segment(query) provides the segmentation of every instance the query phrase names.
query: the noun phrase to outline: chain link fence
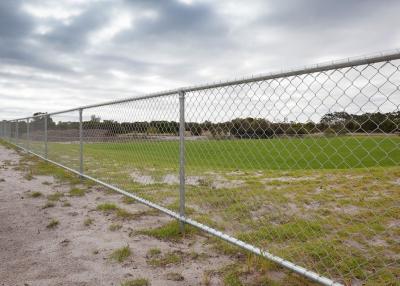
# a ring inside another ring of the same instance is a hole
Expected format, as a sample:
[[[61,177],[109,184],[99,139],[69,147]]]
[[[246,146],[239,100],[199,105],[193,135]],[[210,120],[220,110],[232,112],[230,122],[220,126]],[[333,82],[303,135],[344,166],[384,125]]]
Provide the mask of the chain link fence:
[[[47,160],[168,214],[186,224],[190,224],[324,285],[394,285],[399,282],[400,208],[400,53],[392,53],[367,58],[350,60],[246,79],[188,88],[14,120],[0,122],[0,134],[3,139]]]

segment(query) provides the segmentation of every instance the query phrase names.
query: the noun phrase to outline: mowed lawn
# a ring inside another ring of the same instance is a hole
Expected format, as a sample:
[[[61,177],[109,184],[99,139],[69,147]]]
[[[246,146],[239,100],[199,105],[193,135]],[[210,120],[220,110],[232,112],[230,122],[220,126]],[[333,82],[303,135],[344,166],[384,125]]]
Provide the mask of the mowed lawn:
[[[369,137],[364,136],[356,137],[344,136],[331,138],[297,138],[253,140],[210,140],[186,141],[185,145],[186,151],[186,161],[189,169],[212,170],[238,169],[243,170],[265,170],[336,169],[357,168],[383,166],[394,166],[400,164],[400,137],[373,136]],[[84,143],[84,155],[101,159],[110,158],[114,161],[136,165],[166,168],[176,168],[178,164],[179,142],[175,141],[134,141],[126,143]],[[73,146],[64,144],[52,144],[53,148],[66,152]]]

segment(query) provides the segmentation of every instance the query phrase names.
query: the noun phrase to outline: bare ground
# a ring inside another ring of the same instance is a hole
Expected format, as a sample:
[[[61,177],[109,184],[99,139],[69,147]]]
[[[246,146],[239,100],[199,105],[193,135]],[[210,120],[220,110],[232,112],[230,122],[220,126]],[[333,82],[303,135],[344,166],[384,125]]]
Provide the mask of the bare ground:
[[[145,206],[138,204],[124,205],[121,201],[121,195],[107,192],[98,187],[91,187],[83,197],[70,197],[68,193],[72,186],[67,182],[60,182],[49,176],[37,176],[28,179],[23,172],[14,169],[21,157],[14,151],[0,146],[0,285],[120,285],[123,281],[140,278],[148,279],[151,285],[218,285],[222,284],[221,278],[214,274],[208,282],[204,281],[205,273],[216,270],[232,262],[228,257],[215,253],[206,242],[206,237],[196,235],[195,239],[185,239],[180,242],[163,241],[151,237],[135,234],[135,231],[160,226],[171,220],[162,214],[153,214],[145,215],[133,220],[125,221],[118,220],[112,215],[107,215],[96,210],[97,204],[105,202],[114,202],[133,213],[150,210]],[[158,248],[163,253],[173,252],[183,254],[183,262],[162,267],[151,266],[148,262],[148,251],[153,248]],[[113,261],[109,258],[112,251],[127,245],[132,249],[132,255],[125,261],[121,263]],[[54,207],[42,208],[48,201],[46,196],[59,191],[65,195],[61,200],[54,202]],[[172,281],[170,273],[177,273],[183,276],[183,281]],[[52,219],[59,220],[59,225],[52,229],[46,227]],[[116,231],[110,231],[109,226],[116,223],[121,224],[122,228]],[[92,224],[85,226],[84,221],[89,218],[93,220]],[[32,197],[33,192],[40,192],[42,196]],[[71,206],[66,206],[63,202],[68,201]]]

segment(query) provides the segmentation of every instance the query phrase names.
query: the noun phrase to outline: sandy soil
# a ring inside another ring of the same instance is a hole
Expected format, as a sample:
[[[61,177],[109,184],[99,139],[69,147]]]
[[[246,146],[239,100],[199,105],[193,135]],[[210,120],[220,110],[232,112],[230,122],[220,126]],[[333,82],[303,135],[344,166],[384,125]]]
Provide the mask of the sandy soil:
[[[57,182],[53,177],[37,176],[30,180],[20,171],[14,170],[20,158],[16,152],[0,146],[0,285],[119,285],[124,281],[137,278],[147,278],[152,285],[202,285],[205,271],[219,269],[232,261],[215,253],[205,242],[206,238],[201,236],[174,243],[136,234],[131,235],[137,230],[160,226],[171,220],[162,214],[143,216],[134,220],[124,221],[118,220],[112,215],[107,215],[95,210],[97,204],[104,202],[114,202],[131,212],[138,212],[149,209],[141,204],[124,205],[121,201],[122,195],[106,192],[99,187],[93,187],[82,197],[69,197],[68,193],[71,188],[68,182]],[[146,256],[150,248],[159,248],[163,253],[178,251],[185,253],[183,263],[162,267],[149,266]],[[109,256],[115,249],[129,245],[133,253],[125,262],[120,263],[110,260]],[[64,206],[60,201],[55,203],[55,207],[42,209],[47,201],[46,196],[55,192],[65,192],[65,198],[72,206]],[[167,273],[179,273],[184,277],[183,281],[172,281]],[[109,231],[109,225],[117,222],[123,226],[119,231]],[[51,230],[46,227],[52,219],[57,219],[60,224]],[[221,279],[215,275],[209,285],[221,285]],[[89,226],[85,226],[84,221],[89,217],[95,221]],[[38,190],[43,196],[35,198],[30,195]],[[189,256],[194,252],[201,254],[201,259]]]

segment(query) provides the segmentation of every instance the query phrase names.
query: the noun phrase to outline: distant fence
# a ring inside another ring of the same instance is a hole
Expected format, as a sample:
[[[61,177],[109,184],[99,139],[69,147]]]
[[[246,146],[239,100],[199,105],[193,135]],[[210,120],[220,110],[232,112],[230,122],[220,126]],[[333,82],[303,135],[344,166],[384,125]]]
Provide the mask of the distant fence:
[[[1,138],[39,157],[157,209],[179,220],[183,232],[184,224],[188,224],[274,262],[285,268],[325,285],[355,284],[394,285],[399,278],[398,246],[400,166],[400,53],[396,52],[238,80],[186,88],[28,117],[0,122]]]

